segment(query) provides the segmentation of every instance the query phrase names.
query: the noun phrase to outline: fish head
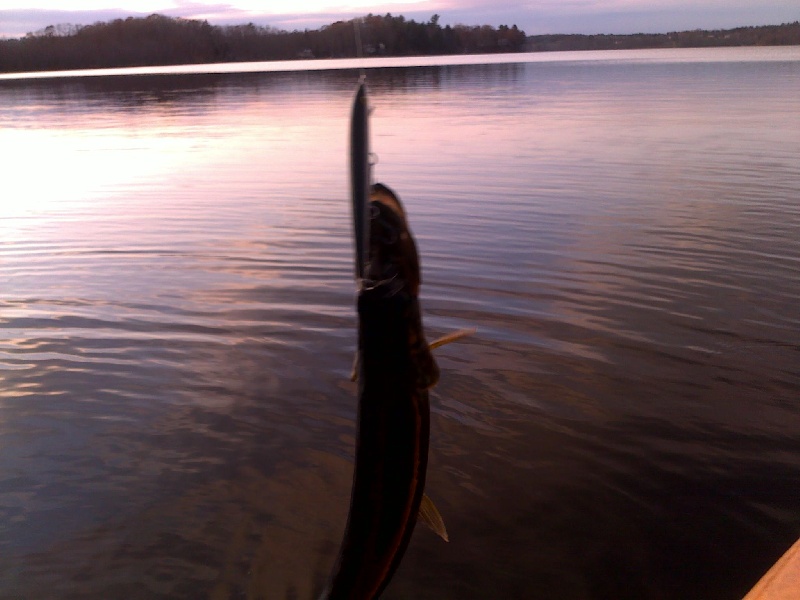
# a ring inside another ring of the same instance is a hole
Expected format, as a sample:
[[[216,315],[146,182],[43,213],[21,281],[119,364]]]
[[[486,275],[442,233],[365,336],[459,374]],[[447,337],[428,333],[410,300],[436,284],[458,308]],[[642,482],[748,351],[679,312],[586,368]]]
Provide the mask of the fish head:
[[[421,281],[419,260],[416,245],[407,222],[405,210],[396,194],[385,185],[378,183],[371,187],[370,202],[370,224],[369,259],[366,275],[373,285],[386,284],[393,293],[403,292],[417,298]]]

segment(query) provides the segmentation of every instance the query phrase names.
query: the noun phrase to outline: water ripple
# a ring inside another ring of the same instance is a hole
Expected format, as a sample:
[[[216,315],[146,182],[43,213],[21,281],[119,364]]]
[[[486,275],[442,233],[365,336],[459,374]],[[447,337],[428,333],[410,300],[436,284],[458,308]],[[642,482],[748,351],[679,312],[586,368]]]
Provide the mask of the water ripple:
[[[397,189],[408,211],[423,263],[422,305],[429,338],[473,326],[475,335],[436,351],[443,377],[432,393],[432,447],[427,487],[445,516],[454,543],[444,549],[417,533],[387,598],[590,597],[739,598],[800,528],[798,420],[800,300],[800,157],[797,59],[742,60],[736,48],[723,61],[666,53],[626,59],[564,60],[498,65],[375,70],[371,74],[376,177]],[[0,143],[8,149],[0,227],[0,581],[0,595],[41,598],[307,596],[327,574],[346,516],[354,439],[356,386],[348,380],[356,339],[346,164],[346,117],[354,79],[347,72],[269,73],[1,82]]]

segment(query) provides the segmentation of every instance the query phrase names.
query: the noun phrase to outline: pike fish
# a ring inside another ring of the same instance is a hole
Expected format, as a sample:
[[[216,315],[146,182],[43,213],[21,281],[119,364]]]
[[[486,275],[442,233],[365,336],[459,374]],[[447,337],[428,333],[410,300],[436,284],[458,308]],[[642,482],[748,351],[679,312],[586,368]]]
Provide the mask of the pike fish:
[[[354,372],[359,382],[357,436],[350,508],[342,544],[327,588],[320,597],[324,600],[368,600],[379,597],[390,581],[404,554],[419,516],[446,540],[446,532],[438,512],[424,493],[428,454],[430,419],[428,389],[438,381],[439,371],[424,335],[418,296],[421,279],[417,249],[406,219],[406,213],[397,195],[384,184],[369,185],[366,89],[362,80],[354,101],[351,142],[351,166],[356,264],[358,327],[358,350]]]

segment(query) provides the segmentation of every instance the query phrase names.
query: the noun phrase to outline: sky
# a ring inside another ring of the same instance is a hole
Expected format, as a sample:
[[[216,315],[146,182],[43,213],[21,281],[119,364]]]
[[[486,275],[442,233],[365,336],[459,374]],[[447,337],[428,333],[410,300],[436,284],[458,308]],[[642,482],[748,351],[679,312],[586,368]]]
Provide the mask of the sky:
[[[663,33],[680,30],[733,28],[738,26],[776,24],[800,20],[800,0],[397,0],[384,4],[376,4],[363,0],[234,0],[227,2],[180,0],[0,0],[0,37],[17,37],[60,23],[83,25],[120,18],[158,13],[169,16],[208,20],[212,24],[241,24],[250,22],[288,30],[315,29],[323,25],[371,13],[400,15],[420,21],[428,21],[433,14],[440,14],[440,24],[493,25],[517,25],[529,34],[562,33]]]

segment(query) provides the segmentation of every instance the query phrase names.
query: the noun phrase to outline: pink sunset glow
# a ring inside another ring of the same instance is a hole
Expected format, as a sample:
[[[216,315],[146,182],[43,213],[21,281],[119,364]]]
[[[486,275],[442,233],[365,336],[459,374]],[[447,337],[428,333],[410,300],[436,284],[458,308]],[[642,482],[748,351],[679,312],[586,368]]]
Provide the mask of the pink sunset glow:
[[[158,13],[166,16],[208,20],[211,24],[241,24],[250,22],[287,30],[315,29],[333,22],[368,14],[401,14],[411,19],[427,21],[433,14],[439,14],[443,25],[516,24],[530,34],[555,33],[610,33],[663,32],[701,28],[708,29],[790,22],[797,19],[797,0],[771,0],[757,4],[747,0],[699,0],[695,3],[684,0],[617,0],[609,1],[593,0],[577,3],[565,3],[558,0],[543,0],[537,3],[488,0],[396,0],[378,5],[359,0],[342,3],[325,0],[301,0],[293,2],[267,2],[251,0],[235,0],[231,2],[212,2],[153,0],[110,2],[106,0],[82,0],[70,2],[66,10],[64,3],[53,0],[26,2],[19,0],[2,0],[0,4],[0,37],[20,37],[48,26],[63,23],[83,25],[120,18]]]

